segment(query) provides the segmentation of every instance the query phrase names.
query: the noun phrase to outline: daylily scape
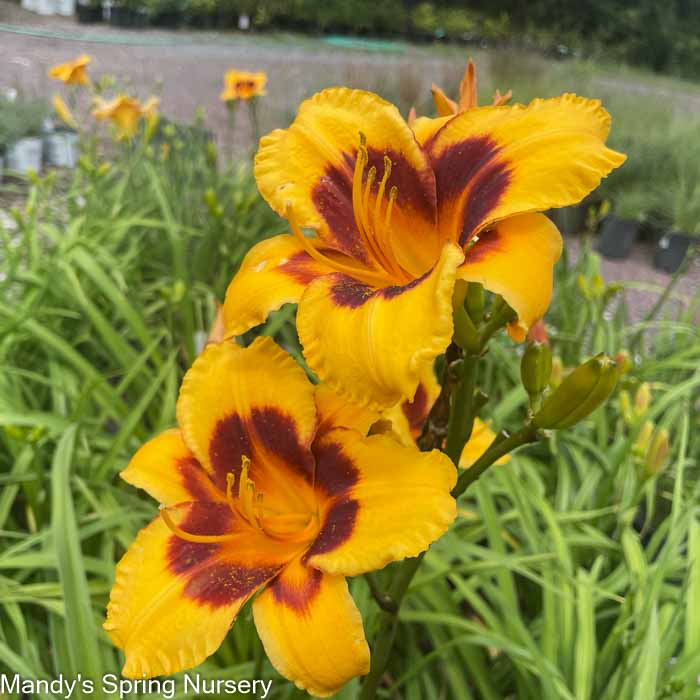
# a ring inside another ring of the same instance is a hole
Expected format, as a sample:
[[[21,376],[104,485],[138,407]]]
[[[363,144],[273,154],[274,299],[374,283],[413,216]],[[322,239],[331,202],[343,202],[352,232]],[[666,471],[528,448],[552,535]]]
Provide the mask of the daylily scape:
[[[164,504],[159,514],[138,536],[117,567],[105,628],[125,654],[124,676],[134,678],[169,674],[196,666],[218,648],[243,604],[260,589],[252,605],[255,623],[269,659],[281,674],[318,696],[330,695],[354,676],[369,671],[369,652],[360,615],[348,592],[345,578],[384,567],[387,563],[419,554],[446,531],[457,511],[451,492],[457,476],[450,459],[439,451],[421,452],[381,433],[366,437],[361,414],[351,407],[343,408],[325,386],[313,387],[300,367],[269,338],[258,338],[247,350],[229,342],[208,345],[184,378],[177,409],[179,428],[161,434],[139,450],[121,476]]]
[[[276,212],[288,219],[291,231],[253,246],[228,288],[224,309],[226,336],[233,337],[264,321],[268,313],[288,302],[298,303],[297,328],[308,366],[324,381],[350,400],[386,408],[413,396],[422,375],[449,343],[453,333],[452,298],[457,279],[484,284],[485,288],[502,296],[518,315],[509,330],[519,341],[548,308],[552,292],[552,269],[561,252],[561,234],[541,211],[578,202],[626,158],[605,146],[611,118],[598,101],[569,94],[524,105],[475,107],[449,117],[417,118],[410,128],[395,106],[372,93],[340,87],[324,90],[304,102],[290,128],[274,131],[262,139],[254,166],[260,192]]]

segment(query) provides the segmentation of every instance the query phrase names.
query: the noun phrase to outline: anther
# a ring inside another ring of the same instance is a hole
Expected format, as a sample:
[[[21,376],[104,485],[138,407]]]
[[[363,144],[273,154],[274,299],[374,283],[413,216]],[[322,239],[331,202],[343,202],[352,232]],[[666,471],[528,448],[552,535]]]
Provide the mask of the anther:
[[[392,186],[390,190],[389,199],[385,215],[385,219],[384,223],[385,227],[388,227],[390,222],[393,206],[398,194],[398,190],[396,186]]]

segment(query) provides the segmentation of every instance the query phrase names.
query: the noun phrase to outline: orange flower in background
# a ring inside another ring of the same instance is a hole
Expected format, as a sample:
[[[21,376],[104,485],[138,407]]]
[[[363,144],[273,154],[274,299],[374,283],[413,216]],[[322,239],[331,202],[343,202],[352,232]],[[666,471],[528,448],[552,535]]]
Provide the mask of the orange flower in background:
[[[227,290],[224,317],[227,338],[237,335],[264,321],[268,313],[286,303],[298,303],[297,328],[307,363],[318,376],[351,401],[386,408],[413,397],[421,378],[453,338],[452,300],[456,279],[482,283],[490,291],[501,294],[518,316],[509,329],[514,338],[523,340],[529,327],[545,313],[551,299],[553,267],[561,252],[561,236],[551,220],[537,212],[578,202],[626,158],[605,146],[611,119],[599,102],[569,94],[524,105],[477,107],[440,120],[416,119],[412,131],[394,106],[369,92],[332,87],[303,102],[291,127],[264,136],[254,166],[259,191],[276,212],[288,218],[292,235],[283,234],[253,246]]]
[[[459,102],[452,101],[439,86],[433,84],[431,89],[436,109],[440,117],[451,116],[478,107],[477,92],[477,83],[476,70],[473,61],[469,58],[460,86]],[[508,90],[505,94],[501,95],[500,91],[496,90],[493,99],[493,106],[506,105],[512,97],[512,91]]]
[[[52,104],[57,115],[65,125],[72,129],[76,130],[78,129],[78,125],[72,112],[63,99],[57,94],[55,94],[52,99]]]
[[[139,101],[126,95],[120,95],[109,101],[98,98],[92,114],[98,121],[109,120],[116,126],[118,140],[132,138],[137,132],[141,119],[154,117],[159,103],[159,98],[152,97],[142,106]]]
[[[57,65],[49,69],[48,74],[50,78],[62,81],[66,84],[89,85],[90,81],[86,69],[91,60],[90,55],[84,54],[78,57],[74,60],[66,63]]]
[[[344,578],[384,567],[387,563],[419,554],[445,532],[457,513],[450,491],[456,482],[456,470],[444,453],[419,451],[381,433],[367,437],[363,416],[349,406],[338,416],[324,399],[325,389],[312,386],[302,369],[270,339],[260,337],[247,349],[228,342],[208,344],[185,377],[177,404],[179,429],[168,430],[139,449],[121,477],[146,491],[163,505],[159,515],[139,534],[118,565],[105,627],[114,643],[125,651],[124,677],[141,678],[173,673],[196,666],[217,650],[242,606],[257,592],[252,608],[255,624],[270,661],[279,672],[316,696],[330,696],[351,678],[369,671],[369,653],[360,616]]]
[[[263,72],[251,72],[239,71],[234,69],[227,72],[224,77],[224,88],[220,95],[221,100],[227,102],[237,100],[249,100],[255,97],[262,96],[267,94],[265,88],[267,81],[267,75]]]

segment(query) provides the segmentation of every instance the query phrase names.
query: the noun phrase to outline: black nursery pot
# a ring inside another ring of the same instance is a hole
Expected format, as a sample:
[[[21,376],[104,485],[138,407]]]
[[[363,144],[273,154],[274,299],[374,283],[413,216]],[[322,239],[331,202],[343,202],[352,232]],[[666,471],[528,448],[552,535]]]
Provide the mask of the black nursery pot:
[[[684,260],[692,241],[692,237],[682,232],[671,231],[662,236],[658,242],[654,258],[654,265],[656,269],[672,274],[676,272]]]
[[[103,22],[103,10],[102,6],[76,4],[78,22],[82,24],[91,24]]]
[[[638,237],[639,231],[639,221],[623,219],[613,216],[607,216],[603,223],[596,248],[604,257],[612,259],[626,259],[630,254]]]
[[[111,8],[110,13],[109,23],[114,26],[125,28],[142,28],[148,25],[148,19],[145,13],[131,8],[116,5]]]
[[[183,18],[181,13],[178,11],[172,10],[174,11],[166,11],[158,13],[152,18],[151,23],[153,26],[165,28],[178,28],[182,23]]]
[[[581,204],[551,210],[547,213],[559,230],[563,235],[570,236],[576,235],[580,233],[585,229],[588,205]]]

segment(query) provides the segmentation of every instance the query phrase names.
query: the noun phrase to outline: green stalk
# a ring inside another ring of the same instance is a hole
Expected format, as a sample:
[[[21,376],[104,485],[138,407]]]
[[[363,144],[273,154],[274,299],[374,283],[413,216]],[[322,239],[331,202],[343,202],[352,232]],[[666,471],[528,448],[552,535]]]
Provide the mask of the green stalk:
[[[417,557],[405,560],[398,568],[387,596],[395,605],[395,611],[384,610],[381,615],[372,655],[370,672],[366,677],[358,700],[374,700],[390,657],[398,625],[399,611],[411,581],[418,570],[425,554],[424,552]],[[538,434],[537,429],[528,424],[519,432],[509,436],[503,431],[496,437],[486,452],[467,470],[462,474],[452,492],[453,497],[457,498],[493,464],[504,455],[521,446],[536,441]]]
[[[474,397],[476,378],[476,369],[478,364],[479,356],[469,354],[464,359],[461,380],[453,394],[450,418],[445,446],[445,452],[457,467],[464,446],[471,436],[475,415]]]

